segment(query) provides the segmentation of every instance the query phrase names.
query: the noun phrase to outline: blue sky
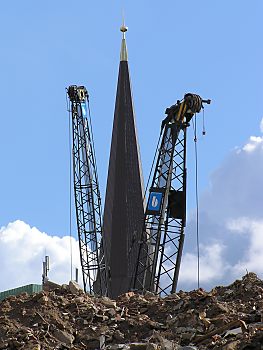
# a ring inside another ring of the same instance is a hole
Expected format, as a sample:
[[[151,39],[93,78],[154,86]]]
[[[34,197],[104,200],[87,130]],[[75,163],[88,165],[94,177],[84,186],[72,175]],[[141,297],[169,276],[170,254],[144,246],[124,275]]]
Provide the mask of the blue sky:
[[[199,192],[204,194],[211,186],[211,179],[218,169],[223,169],[220,186],[224,187],[224,183],[228,176],[228,168],[224,166],[236,147],[242,148],[252,135],[260,135],[259,125],[262,118],[262,88],[263,84],[262,61],[262,16],[263,4],[261,0],[181,1],[87,1],[49,0],[37,3],[30,0],[2,2],[0,8],[1,53],[0,57],[1,77],[0,93],[1,99],[1,120],[0,157],[2,165],[0,188],[1,198],[0,226],[5,227],[16,220],[20,220],[50,235],[64,236],[69,234],[69,146],[65,88],[71,84],[85,85],[89,91],[101,191],[104,198],[114,108],[121,38],[120,28],[123,8],[128,28],[127,41],[135,108],[144,175],[147,180],[165,108],[188,92],[194,92],[212,100],[212,104],[206,108],[206,138],[199,137]],[[194,207],[194,163],[192,135],[190,130],[188,149],[188,196],[189,218]],[[201,134],[201,115],[199,129]]]

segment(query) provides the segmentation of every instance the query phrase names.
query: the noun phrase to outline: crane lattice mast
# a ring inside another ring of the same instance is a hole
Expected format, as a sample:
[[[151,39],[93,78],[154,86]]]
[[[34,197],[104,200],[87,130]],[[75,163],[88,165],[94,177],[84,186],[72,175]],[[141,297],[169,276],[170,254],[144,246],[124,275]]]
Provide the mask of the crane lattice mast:
[[[137,262],[132,284],[134,289],[142,292],[149,291],[164,295],[174,293],[176,289],[179,273],[184,240],[184,230],[186,218],[186,132],[190,121],[194,114],[200,112],[203,103],[210,103],[210,100],[202,100],[200,96],[193,94],[186,94],[183,100],[172,106],[166,110],[167,117],[162,121],[161,136],[161,142],[156,162],[144,217],[143,228],[139,243],[139,250]]]
[[[101,210],[101,200],[99,188],[94,146],[90,119],[87,118],[87,112],[88,94],[86,88],[82,86],[71,85],[67,90],[71,105],[72,133],[73,173],[74,171],[74,187],[76,214],[80,253],[80,257],[83,276],[84,291],[93,294],[105,294],[105,286],[107,286],[106,273],[102,235]],[[96,288],[93,287],[96,280]]]

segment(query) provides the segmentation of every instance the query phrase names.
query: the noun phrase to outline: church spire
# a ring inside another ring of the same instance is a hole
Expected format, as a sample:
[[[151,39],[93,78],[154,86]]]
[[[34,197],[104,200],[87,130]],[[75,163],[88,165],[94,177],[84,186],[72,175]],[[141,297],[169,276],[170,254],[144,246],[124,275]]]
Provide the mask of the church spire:
[[[115,108],[112,135],[110,156],[104,210],[103,229],[106,248],[105,248],[109,273],[109,296],[114,299],[119,295],[128,291],[131,286],[130,282],[135,269],[138,242],[142,229],[142,225],[144,213],[143,202],[143,185],[141,165],[134,112],[127,55],[125,34],[127,27],[123,24],[121,28],[123,35],[122,40]]]

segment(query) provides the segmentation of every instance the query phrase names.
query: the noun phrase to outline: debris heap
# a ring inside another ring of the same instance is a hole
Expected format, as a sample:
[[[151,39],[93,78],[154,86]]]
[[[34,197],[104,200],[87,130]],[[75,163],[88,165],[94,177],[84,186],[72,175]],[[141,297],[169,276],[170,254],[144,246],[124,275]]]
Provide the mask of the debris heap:
[[[258,350],[263,348],[263,282],[253,272],[248,274],[226,287],[217,287],[209,292],[200,289],[189,292],[182,291],[164,298],[159,297],[151,293],[141,295],[130,292],[122,295],[116,300],[112,300],[106,297],[95,297],[84,294],[80,287],[74,282],[48,292],[41,292],[32,296],[25,293],[18,296],[11,296],[0,302],[0,349],[20,349],[33,350],[56,349],[103,349],[116,350],[120,349],[131,350],[171,350],[218,349],[227,350],[244,349],[248,350],[253,349]]]

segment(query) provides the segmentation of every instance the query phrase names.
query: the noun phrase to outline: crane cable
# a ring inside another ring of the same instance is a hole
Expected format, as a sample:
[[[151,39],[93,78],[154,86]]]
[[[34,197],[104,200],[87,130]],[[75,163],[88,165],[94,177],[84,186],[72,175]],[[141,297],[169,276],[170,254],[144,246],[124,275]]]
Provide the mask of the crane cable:
[[[93,150],[93,158],[95,173],[94,175],[98,186],[97,188],[98,198],[98,203],[100,214],[102,211],[102,205],[101,196],[99,188],[99,183],[97,166],[95,150],[95,146],[93,132],[92,123],[91,110],[90,106],[89,95],[87,97],[88,114],[88,118],[87,118],[89,125],[91,142]],[[100,254],[102,251],[102,257],[101,259],[99,255],[97,256],[98,260],[98,261],[99,266],[102,261],[103,263],[103,258],[104,258],[105,270],[105,277],[107,273],[107,259],[105,247],[106,243],[103,240],[103,230],[102,223],[100,220],[101,231],[100,238],[100,242],[97,242],[97,238],[96,237],[97,250],[99,246],[99,248]],[[105,283],[106,295],[108,292],[108,285],[106,280]],[[101,221],[101,216],[100,219]]]
[[[162,134],[162,130],[161,130],[157,144],[155,152],[153,161],[151,167],[149,176],[147,182],[145,189],[143,200],[143,204],[144,203],[148,189],[149,183],[151,179],[153,168],[156,160],[157,154],[159,150],[159,147]]]
[[[205,120],[205,116],[204,109],[203,107],[203,112],[202,116],[203,126],[202,135],[205,136],[206,135]]]
[[[87,98],[88,113],[89,121],[89,125],[91,140],[93,151],[93,156],[95,172],[95,176],[97,177],[97,183],[98,181],[98,173],[96,160],[95,147],[93,133],[92,122],[91,117],[91,113],[89,97],[88,95]],[[99,195],[101,201],[100,193],[99,191]],[[99,190],[99,188],[97,189]],[[101,203],[100,204],[101,206]]]
[[[69,223],[70,243],[70,279],[73,280],[73,257],[72,238],[72,193],[71,189],[72,183],[72,159],[71,140],[71,111],[69,106],[69,102],[67,97],[67,93],[66,91],[66,96],[67,110],[69,114],[68,133],[68,137],[69,157],[69,163],[70,167],[69,180]]]
[[[198,159],[197,138],[197,128],[196,113],[193,119],[193,124],[195,151],[195,190],[196,210],[196,235],[197,255],[197,284],[198,290],[200,287],[200,254],[199,233],[199,206],[198,185]],[[204,114],[203,116],[203,126],[204,124]],[[204,133],[204,128],[203,130],[203,135]]]

